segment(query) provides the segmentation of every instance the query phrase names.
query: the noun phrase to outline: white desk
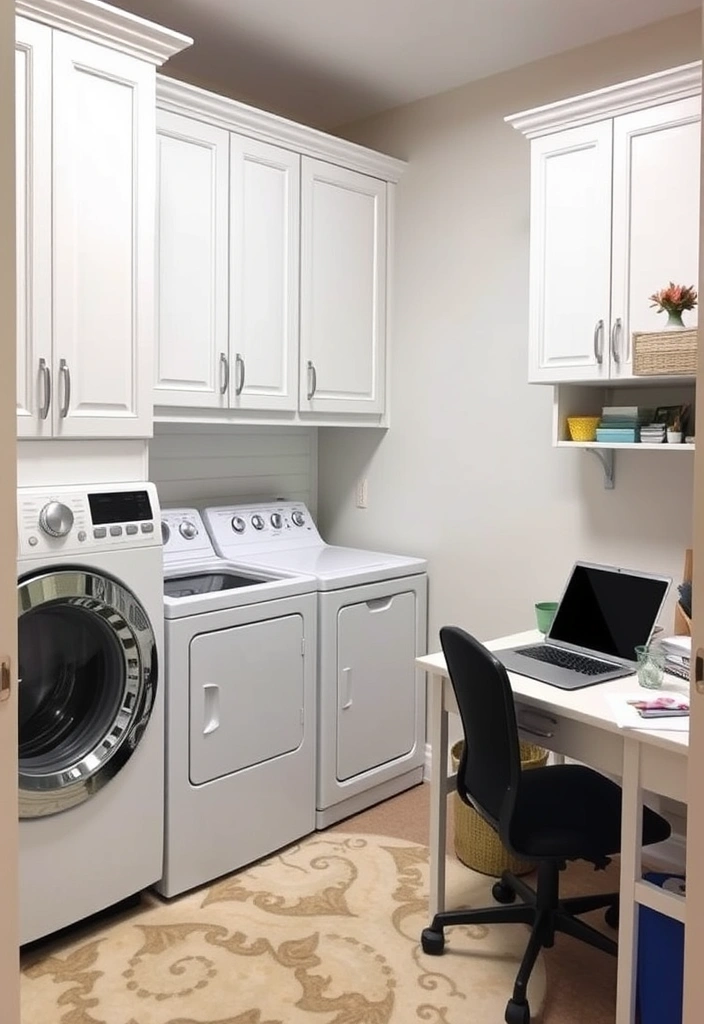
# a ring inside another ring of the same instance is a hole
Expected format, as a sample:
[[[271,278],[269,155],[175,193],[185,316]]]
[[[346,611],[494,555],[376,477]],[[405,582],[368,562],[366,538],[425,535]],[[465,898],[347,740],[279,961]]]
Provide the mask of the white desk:
[[[641,847],[642,811],[642,789],[686,803],[688,733],[669,730],[650,731],[618,728],[608,696],[638,691],[637,677],[632,676],[569,692],[510,672],[521,738],[621,778],[623,797],[620,887],[620,908],[616,1024],[633,1024],[635,1017],[635,985],[637,954],[637,917],[639,905],[647,906],[684,922],[685,899],[642,880]],[[448,775],[448,713],[459,713],[442,653],[417,658],[417,665],[428,673],[430,685],[431,801],[430,820],[430,917],[444,908],[447,793],[455,787],[456,776]],[[543,639],[536,630],[487,642],[490,650]]]

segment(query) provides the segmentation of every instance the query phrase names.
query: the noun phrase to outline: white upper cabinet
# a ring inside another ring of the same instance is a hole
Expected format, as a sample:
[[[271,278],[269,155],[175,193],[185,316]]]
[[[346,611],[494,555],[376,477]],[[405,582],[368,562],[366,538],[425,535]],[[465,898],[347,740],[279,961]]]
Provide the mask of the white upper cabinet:
[[[299,154],[269,144],[232,134],[230,140],[230,405],[238,409],[295,411],[297,407],[299,303],[300,160]]]
[[[385,398],[386,250],[386,182],[317,160],[303,159],[302,176],[300,409],[304,411],[383,413]]]
[[[611,217],[612,123],[607,121],[565,131],[536,140],[532,147],[530,297],[530,380],[595,379],[609,374],[609,350],[608,343],[611,273],[610,259]]]
[[[19,18],[16,22],[16,177],[17,337],[17,428],[19,437],[49,437],[52,431],[51,406],[52,362],[51,194],[52,190],[51,154],[51,65],[52,31],[47,26]]]
[[[191,42],[185,37],[91,0],[62,0],[61,6],[23,0],[21,7],[27,17],[16,19],[17,147],[17,241],[18,295],[17,413],[19,437],[146,437],[152,433],[152,357],[154,328],[155,66]]]
[[[54,370],[56,397],[53,407],[55,434],[63,437],[104,436],[148,436],[151,432],[151,388],[153,332],[154,110],[153,70],[143,61],[57,31],[54,40]]]
[[[616,381],[632,379],[632,332],[657,331],[664,327],[664,317],[651,308],[650,296],[671,282],[690,285],[698,282],[701,64],[693,64],[509,117],[508,121],[531,138],[531,255],[529,344],[529,380],[540,382]],[[685,313],[687,326],[696,326],[696,315]]]
[[[206,408],[228,407],[228,232],[229,134],[225,131],[176,114],[157,111],[157,259],[155,381],[154,404]]]
[[[632,331],[662,331],[667,317],[651,307],[649,297],[672,282],[698,287],[700,164],[700,101],[697,96],[617,117],[614,121],[612,324],[616,357],[611,366],[611,377],[632,377]],[[684,314],[686,326],[696,327],[697,309]]]
[[[390,195],[405,166],[399,161],[169,78],[157,79],[159,147],[157,353],[154,402],[159,420],[386,425],[386,330],[388,295],[387,258]]]

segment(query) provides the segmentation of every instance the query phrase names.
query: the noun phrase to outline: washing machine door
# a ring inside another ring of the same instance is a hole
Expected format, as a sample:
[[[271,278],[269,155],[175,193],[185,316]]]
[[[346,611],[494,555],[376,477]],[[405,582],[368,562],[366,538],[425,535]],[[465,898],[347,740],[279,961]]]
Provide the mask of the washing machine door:
[[[157,683],[156,642],[148,616],[133,593],[114,578],[84,569],[67,567],[22,577],[18,583],[19,697],[19,812],[22,819],[58,813],[89,799],[123,768],[138,746],[153,707]]]

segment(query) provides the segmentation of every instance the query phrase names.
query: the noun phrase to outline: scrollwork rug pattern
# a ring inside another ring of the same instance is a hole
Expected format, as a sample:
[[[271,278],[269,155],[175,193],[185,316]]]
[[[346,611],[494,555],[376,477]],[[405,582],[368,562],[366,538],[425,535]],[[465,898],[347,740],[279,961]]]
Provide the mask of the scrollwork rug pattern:
[[[427,913],[428,849],[402,840],[362,834],[318,833],[253,867],[168,903],[149,893],[139,910],[33,949],[25,955],[22,971],[23,1024],[413,1024],[495,1024],[501,1019],[528,936],[523,926],[478,927],[449,930],[445,957],[426,957],[417,944]],[[491,905],[491,881],[448,858],[448,905]],[[529,994],[534,1013],[541,1007],[545,988],[544,965],[539,959]]]

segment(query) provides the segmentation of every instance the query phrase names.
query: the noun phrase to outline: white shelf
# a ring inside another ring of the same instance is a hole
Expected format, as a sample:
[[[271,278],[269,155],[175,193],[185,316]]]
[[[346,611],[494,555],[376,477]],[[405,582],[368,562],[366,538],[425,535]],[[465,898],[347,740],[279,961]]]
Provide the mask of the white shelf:
[[[593,441],[577,442],[566,440],[559,440],[556,446],[565,448],[600,449],[643,450],[695,451],[695,444],[691,443],[670,444],[666,443],[617,442],[611,443]]]

